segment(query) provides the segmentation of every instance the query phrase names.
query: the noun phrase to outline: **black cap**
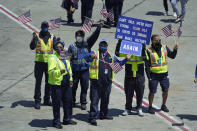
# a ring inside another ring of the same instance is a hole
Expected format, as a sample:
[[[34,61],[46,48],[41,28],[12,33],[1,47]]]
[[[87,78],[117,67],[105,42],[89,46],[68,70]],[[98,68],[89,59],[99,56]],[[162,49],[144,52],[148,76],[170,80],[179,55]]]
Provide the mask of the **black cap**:
[[[41,28],[48,28],[49,26],[48,22],[47,21],[43,21],[41,24]]]
[[[85,32],[83,30],[79,30],[75,32],[75,36],[77,36],[79,33],[83,38],[85,36]]]

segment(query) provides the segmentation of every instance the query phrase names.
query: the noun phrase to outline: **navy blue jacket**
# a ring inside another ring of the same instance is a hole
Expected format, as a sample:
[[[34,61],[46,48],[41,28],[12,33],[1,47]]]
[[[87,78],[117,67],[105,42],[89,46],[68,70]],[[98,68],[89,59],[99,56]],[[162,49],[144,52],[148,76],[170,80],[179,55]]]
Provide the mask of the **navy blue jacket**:
[[[92,47],[95,43],[99,36],[101,28],[98,26],[94,33],[86,40],[83,42],[82,46],[77,45],[77,43],[76,42],[70,45],[68,49],[68,51],[71,55],[71,61],[72,71],[81,71],[88,70],[89,68],[89,62],[93,61],[92,60],[92,58],[90,56],[91,53],[90,52]],[[78,64],[77,64],[74,62],[78,60],[79,62],[82,61],[83,61],[82,63]],[[84,61],[85,60],[85,63]]]

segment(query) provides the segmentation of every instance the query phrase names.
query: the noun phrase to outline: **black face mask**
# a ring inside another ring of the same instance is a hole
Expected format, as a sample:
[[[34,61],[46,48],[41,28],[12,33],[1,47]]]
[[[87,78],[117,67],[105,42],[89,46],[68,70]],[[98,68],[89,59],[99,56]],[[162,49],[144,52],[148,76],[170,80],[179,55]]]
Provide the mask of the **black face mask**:
[[[161,44],[161,40],[156,41],[153,45],[152,45],[155,50],[157,50],[161,49],[162,45]]]
[[[48,27],[46,31],[46,28],[44,31],[44,27],[42,30],[41,28],[41,33],[40,31],[41,37],[46,37],[44,36],[49,35],[48,29]]]

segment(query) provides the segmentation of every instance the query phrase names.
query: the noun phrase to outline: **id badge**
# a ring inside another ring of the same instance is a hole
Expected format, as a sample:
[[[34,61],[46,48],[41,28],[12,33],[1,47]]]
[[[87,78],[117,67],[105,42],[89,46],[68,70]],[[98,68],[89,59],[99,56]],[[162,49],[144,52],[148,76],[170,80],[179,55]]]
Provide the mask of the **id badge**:
[[[156,61],[160,64],[161,64],[161,58]]]
[[[105,72],[103,73],[108,74],[108,69],[105,69]]]

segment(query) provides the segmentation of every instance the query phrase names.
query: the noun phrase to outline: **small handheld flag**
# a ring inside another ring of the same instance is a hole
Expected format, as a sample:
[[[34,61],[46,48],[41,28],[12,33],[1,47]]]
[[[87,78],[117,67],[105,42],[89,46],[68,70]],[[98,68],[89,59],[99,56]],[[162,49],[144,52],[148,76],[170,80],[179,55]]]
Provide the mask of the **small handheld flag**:
[[[165,38],[166,38],[172,35],[174,32],[172,29],[172,25],[170,24],[161,29],[161,32]]]
[[[30,10],[26,12],[18,17],[18,20],[24,24],[32,20],[30,12]]]
[[[94,22],[95,21],[91,19],[87,17],[86,17],[82,27],[81,29],[85,32],[90,33],[91,31],[92,26]]]

